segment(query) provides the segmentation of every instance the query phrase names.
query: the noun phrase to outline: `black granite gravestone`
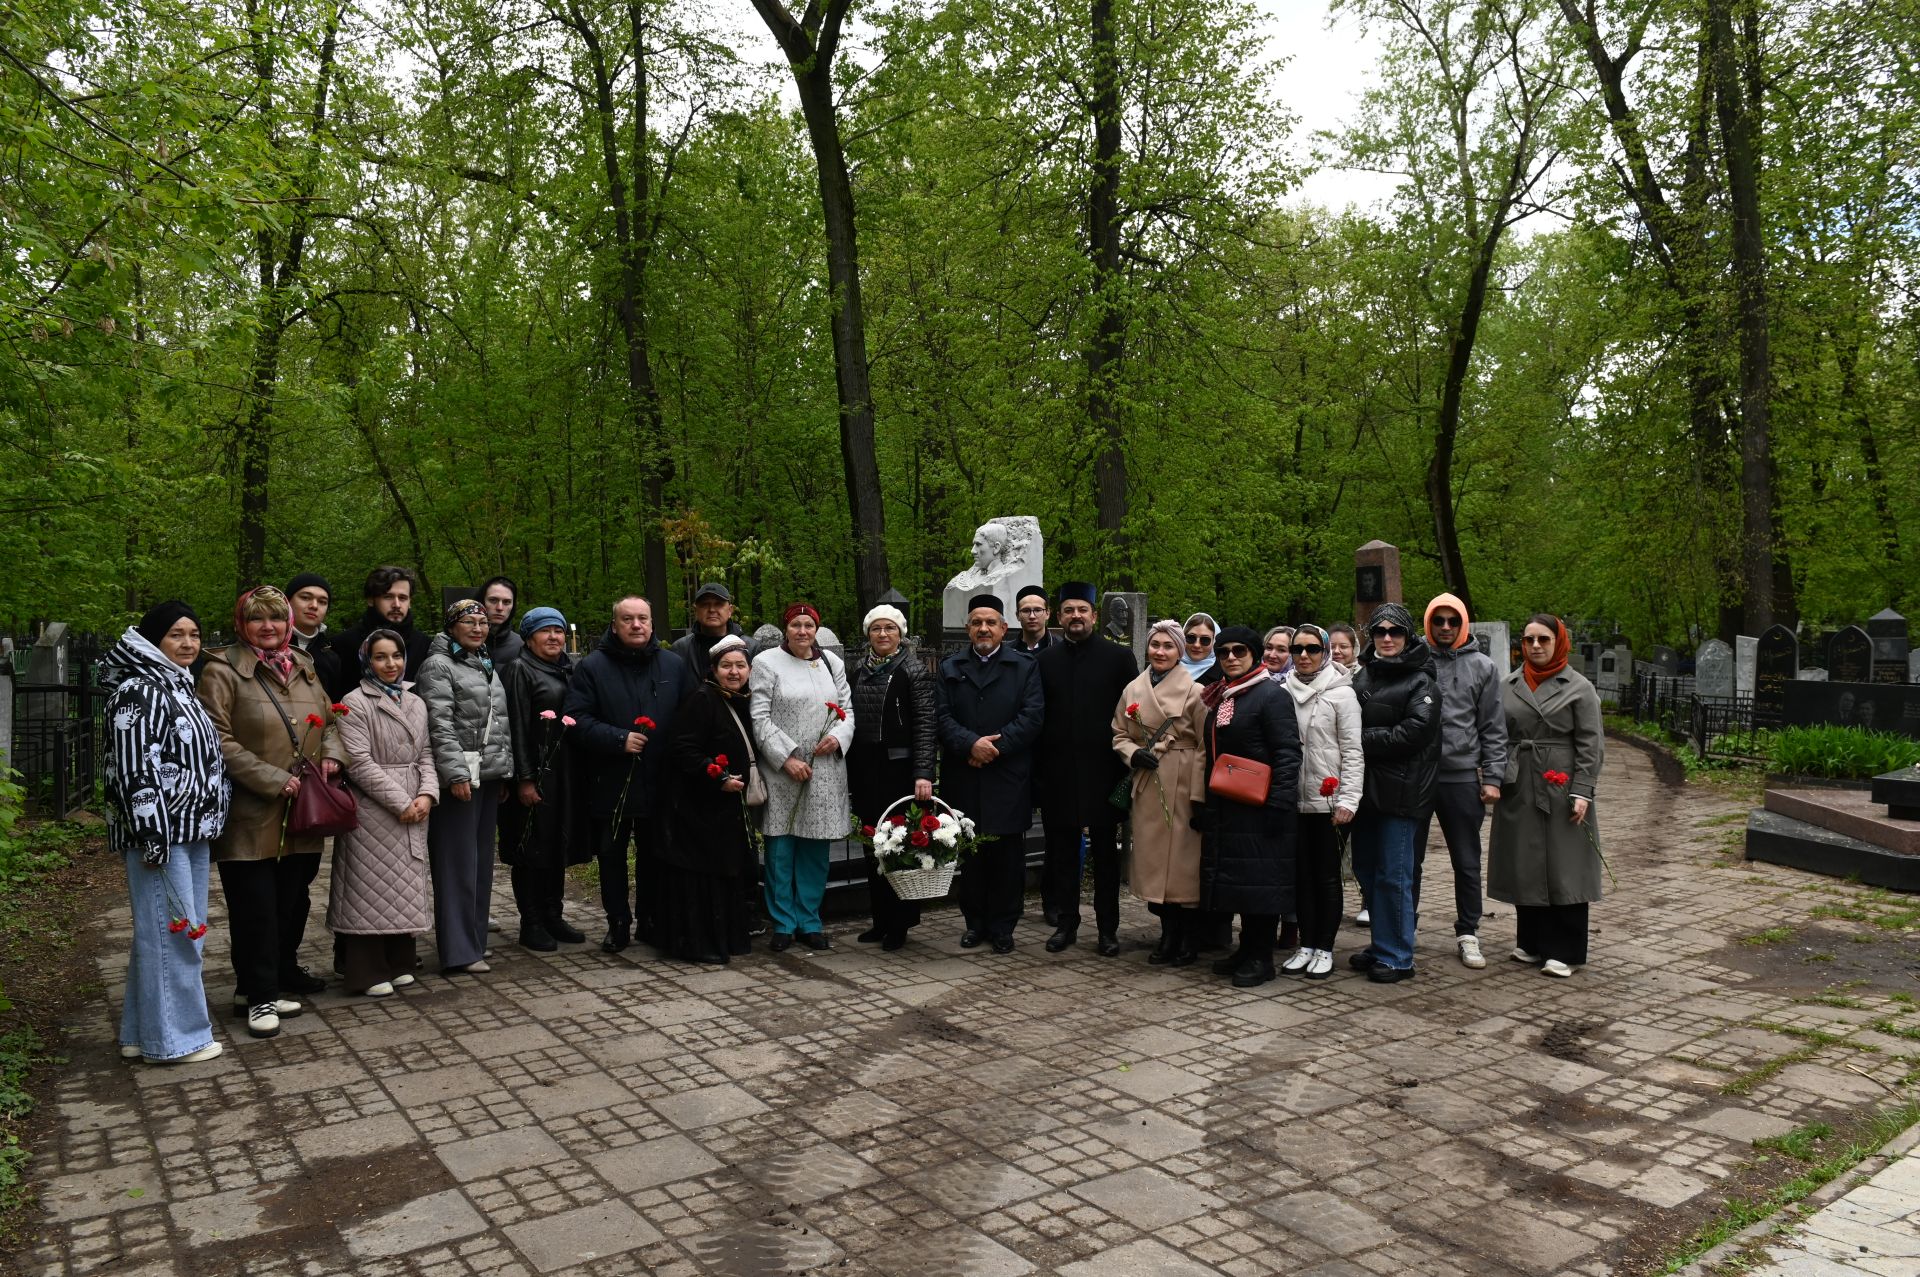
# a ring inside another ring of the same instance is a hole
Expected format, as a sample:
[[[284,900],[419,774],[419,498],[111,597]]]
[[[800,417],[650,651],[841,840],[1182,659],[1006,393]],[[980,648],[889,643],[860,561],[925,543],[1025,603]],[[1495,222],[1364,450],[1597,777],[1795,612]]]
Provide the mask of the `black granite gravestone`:
[[[1884,684],[1896,684],[1908,681],[1910,648],[1906,618],[1889,607],[1870,618],[1866,624],[1866,630],[1873,642],[1874,670],[1874,681]]]
[[[1830,681],[1838,683],[1867,683],[1873,681],[1874,654],[1872,640],[1864,629],[1858,626],[1849,626],[1837,633],[1829,643],[1827,667]]]
[[[1799,666],[1798,644],[1792,631],[1781,625],[1770,626],[1758,639],[1755,657],[1754,721],[1756,727],[1776,727],[1780,725],[1785,708],[1786,686],[1796,680]]]

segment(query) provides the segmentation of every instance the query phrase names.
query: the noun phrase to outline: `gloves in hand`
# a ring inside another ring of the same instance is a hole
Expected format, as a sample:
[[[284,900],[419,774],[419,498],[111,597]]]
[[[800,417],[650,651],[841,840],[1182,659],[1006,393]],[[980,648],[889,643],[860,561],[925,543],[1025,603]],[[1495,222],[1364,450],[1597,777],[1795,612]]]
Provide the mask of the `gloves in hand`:
[[[1203,833],[1211,832],[1215,825],[1215,814],[1203,807],[1197,807],[1194,811],[1189,823],[1191,829],[1196,832]]]
[[[142,861],[147,868],[163,868],[169,863],[170,855],[170,848],[164,844],[155,844],[144,848],[141,853]]]
[[[1130,763],[1131,767],[1137,770],[1156,771],[1160,765],[1160,758],[1149,749],[1142,748],[1137,750],[1131,757]]]

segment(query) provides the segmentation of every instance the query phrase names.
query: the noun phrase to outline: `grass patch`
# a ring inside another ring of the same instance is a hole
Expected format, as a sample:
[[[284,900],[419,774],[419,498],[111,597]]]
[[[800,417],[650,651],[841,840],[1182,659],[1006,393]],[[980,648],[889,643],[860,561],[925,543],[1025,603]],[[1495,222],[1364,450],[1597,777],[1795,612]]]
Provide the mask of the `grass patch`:
[[[1774,736],[1769,753],[1769,764],[1775,772],[1842,779],[1864,779],[1920,763],[1920,742],[1898,734],[1831,725],[1784,728]]]
[[[1800,1171],[1794,1178],[1762,1196],[1728,1198],[1714,1217],[1667,1260],[1661,1272],[1675,1274],[1750,1225],[1766,1220],[1781,1210],[1800,1201],[1847,1172],[1884,1147],[1886,1143],[1920,1119],[1920,1099],[1876,1114],[1859,1132],[1842,1141],[1834,1142],[1832,1130],[1817,1122],[1775,1139],[1756,1141],[1755,1147],[1798,1164]]]
[[[34,1099],[25,1088],[28,1077],[41,1064],[62,1064],[64,1060],[44,1054],[41,1040],[31,1028],[17,1027],[0,1035],[0,1212],[10,1212],[26,1203],[30,1195],[23,1175],[30,1153],[20,1140],[19,1131],[24,1119],[34,1110]]]
[[[1868,1026],[1875,1031],[1890,1036],[1912,1041],[1920,1041],[1920,1026],[1900,1024],[1889,1018],[1884,1018],[1873,1022]]]
[[[1751,946],[1759,946],[1783,942],[1791,939],[1795,930],[1787,926],[1777,926],[1738,939],[1740,944]]]
[[[1848,996],[1828,993],[1806,998],[1796,999],[1797,1003],[1804,1005],[1820,1005],[1844,1009],[1864,1009],[1864,1004],[1859,999]]]
[[[1772,1059],[1740,1074],[1719,1089],[1727,1096],[1743,1097],[1751,1093],[1753,1089],[1788,1067],[1811,1059],[1818,1054],[1824,1044],[1811,1043]]]

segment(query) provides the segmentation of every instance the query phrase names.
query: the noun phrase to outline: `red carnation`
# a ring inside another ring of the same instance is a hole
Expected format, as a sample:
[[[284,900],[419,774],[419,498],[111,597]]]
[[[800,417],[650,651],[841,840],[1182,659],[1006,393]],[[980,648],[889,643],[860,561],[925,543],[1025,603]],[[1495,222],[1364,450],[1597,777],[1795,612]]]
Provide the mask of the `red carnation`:
[[[207,925],[203,923],[196,926],[187,932],[188,937],[193,940],[199,940],[207,933]]]
[[[861,836],[868,838],[872,838],[875,834],[875,828],[871,825],[863,825],[861,828]]]
[[[895,815],[889,818],[889,823],[894,826],[899,827],[905,827],[908,823],[906,817],[902,815]]]
[[[717,754],[714,761],[723,768],[729,764],[729,758],[724,754]]]
[[[828,710],[835,715],[837,719],[844,721],[847,716],[845,711],[839,704],[830,701],[825,703]]]
[[[1329,776],[1323,779],[1320,785],[1319,793],[1323,797],[1330,797],[1338,791],[1339,785],[1338,778]]]
[[[319,715],[310,713],[306,717],[306,722],[310,727],[319,728],[324,727],[324,721]]]
[[[633,720],[633,724],[645,731],[649,732],[654,731],[657,725],[654,720],[645,715],[639,715]]]
[[[1141,707],[1139,702],[1133,702],[1128,705],[1125,712],[1128,717],[1138,717]]]
[[[724,774],[724,769],[717,762],[708,764],[705,770],[708,777],[717,779]]]
[[[345,716],[350,713],[349,707],[341,702],[336,702],[330,705],[331,710],[335,715]]]
[[[936,814],[928,813],[922,817],[919,822],[919,828],[930,833],[939,827],[939,820]]]
[[[169,924],[169,931],[173,933],[178,933],[186,930],[189,924],[185,919],[175,918]]]
[[[929,834],[923,830],[915,830],[909,837],[909,843],[915,847],[926,847],[930,842]]]
[[[1557,787],[1566,785],[1571,777],[1566,773],[1555,770],[1550,770],[1543,773],[1543,777],[1549,784]]]

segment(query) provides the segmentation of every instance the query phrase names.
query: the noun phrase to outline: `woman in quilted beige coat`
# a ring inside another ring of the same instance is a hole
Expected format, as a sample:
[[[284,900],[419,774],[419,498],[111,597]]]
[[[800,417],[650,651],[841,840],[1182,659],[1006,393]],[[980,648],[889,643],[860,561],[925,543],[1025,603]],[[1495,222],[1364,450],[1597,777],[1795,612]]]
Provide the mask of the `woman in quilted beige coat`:
[[[339,936],[342,971],[347,991],[381,997],[414,980],[415,938],[432,926],[427,840],[428,816],[439,795],[425,704],[403,680],[406,656],[405,640],[392,630],[380,629],[368,636],[359,655],[364,680],[343,699],[349,713],[339,720],[332,750],[358,797],[358,828],[335,839],[327,924]]]

